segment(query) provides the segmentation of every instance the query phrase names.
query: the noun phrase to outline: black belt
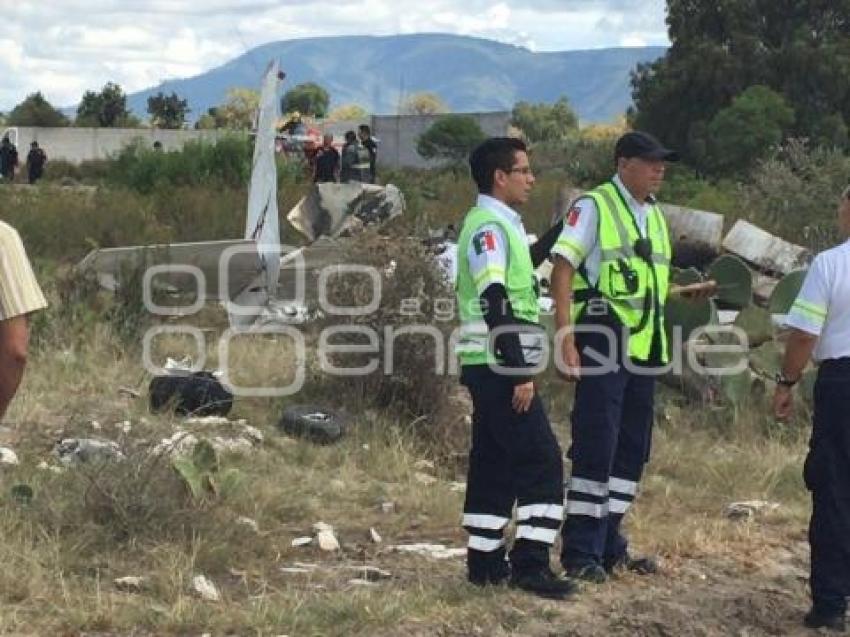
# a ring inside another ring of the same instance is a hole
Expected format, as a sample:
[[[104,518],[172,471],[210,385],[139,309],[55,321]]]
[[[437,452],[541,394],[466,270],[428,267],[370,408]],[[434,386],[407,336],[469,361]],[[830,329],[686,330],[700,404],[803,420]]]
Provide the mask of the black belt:
[[[603,296],[597,289],[591,288],[585,288],[580,290],[574,291],[572,297],[574,302],[579,303],[586,302],[598,298],[602,298]]]

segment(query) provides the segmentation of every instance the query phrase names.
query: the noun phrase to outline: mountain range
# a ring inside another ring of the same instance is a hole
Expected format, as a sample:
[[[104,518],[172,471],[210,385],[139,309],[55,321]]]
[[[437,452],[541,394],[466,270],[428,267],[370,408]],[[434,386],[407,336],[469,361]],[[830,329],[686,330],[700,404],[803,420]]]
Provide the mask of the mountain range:
[[[140,117],[147,118],[147,98],[161,91],[168,95],[174,92],[188,101],[193,122],[211,107],[224,103],[228,89],[234,87],[259,88],[261,75],[270,59],[277,58],[288,75],[283,89],[311,80],[325,88],[331,96],[331,108],[355,102],[375,114],[393,114],[406,96],[423,91],[437,93],[453,112],[510,110],[517,101],[552,102],[565,95],[583,122],[605,122],[616,118],[631,104],[629,74],[638,64],[655,60],[665,53],[665,47],[614,48],[576,51],[534,52],[526,48],[479,38],[442,34],[416,34],[391,36],[340,36],[280,41],[259,46],[220,66],[192,78],[168,80],[157,86],[128,95],[128,106]]]

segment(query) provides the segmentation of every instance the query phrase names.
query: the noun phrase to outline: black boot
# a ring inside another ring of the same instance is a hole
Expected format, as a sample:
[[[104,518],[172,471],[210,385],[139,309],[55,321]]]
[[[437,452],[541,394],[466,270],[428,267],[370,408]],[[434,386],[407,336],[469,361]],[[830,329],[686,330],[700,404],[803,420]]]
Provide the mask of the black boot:
[[[827,612],[820,610],[813,606],[811,610],[804,616],[803,622],[804,626],[814,629],[823,628],[837,632],[845,632],[845,612]]]
[[[586,564],[575,566],[565,567],[565,575],[570,578],[596,584],[603,584],[609,579],[605,569],[594,561]]]
[[[470,583],[479,586],[498,585],[506,583],[511,573],[510,565],[506,559],[504,547],[492,552],[485,552],[473,550],[469,550],[467,556],[467,578]]]
[[[507,583],[511,575],[511,571],[508,562],[503,560],[499,563],[491,565],[485,569],[468,570],[468,581],[477,586],[496,586]]]
[[[610,574],[617,570],[621,569],[641,575],[647,575],[656,574],[658,570],[658,564],[656,558],[652,556],[647,556],[633,557],[626,553],[621,556],[613,560],[606,560],[605,565],[605,570]]]
[[[549,599],[562,600],[575,593],[578,589],[575,583],[569,580],[557,577],[549,568],[545,567],[538,569],[513,573],[509,582],[509,586]]]

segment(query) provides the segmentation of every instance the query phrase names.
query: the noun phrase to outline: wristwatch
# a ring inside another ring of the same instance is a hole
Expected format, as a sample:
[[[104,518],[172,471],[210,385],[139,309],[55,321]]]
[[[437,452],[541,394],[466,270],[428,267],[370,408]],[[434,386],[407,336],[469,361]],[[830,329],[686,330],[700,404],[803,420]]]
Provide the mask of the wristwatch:
[[[785,374],[781,371],[776,374],[774,379],[777,385],[788,387],[793,387],[799,380],[799,378],[793,380],[784,375]]]

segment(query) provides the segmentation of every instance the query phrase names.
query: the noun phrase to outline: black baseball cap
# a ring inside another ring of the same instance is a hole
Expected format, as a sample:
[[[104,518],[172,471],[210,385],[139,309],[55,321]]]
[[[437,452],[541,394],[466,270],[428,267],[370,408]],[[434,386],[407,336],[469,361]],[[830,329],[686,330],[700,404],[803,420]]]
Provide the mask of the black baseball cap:
[[[679,160],[679,153],[665,147],[653,136],[648,133],[641,131],[633,131],[625,134],[618,139],[615,148],[615,160],[621,157],[626,158],[632,158],[637,157],[646,159],[661,160],[675,162]]]

